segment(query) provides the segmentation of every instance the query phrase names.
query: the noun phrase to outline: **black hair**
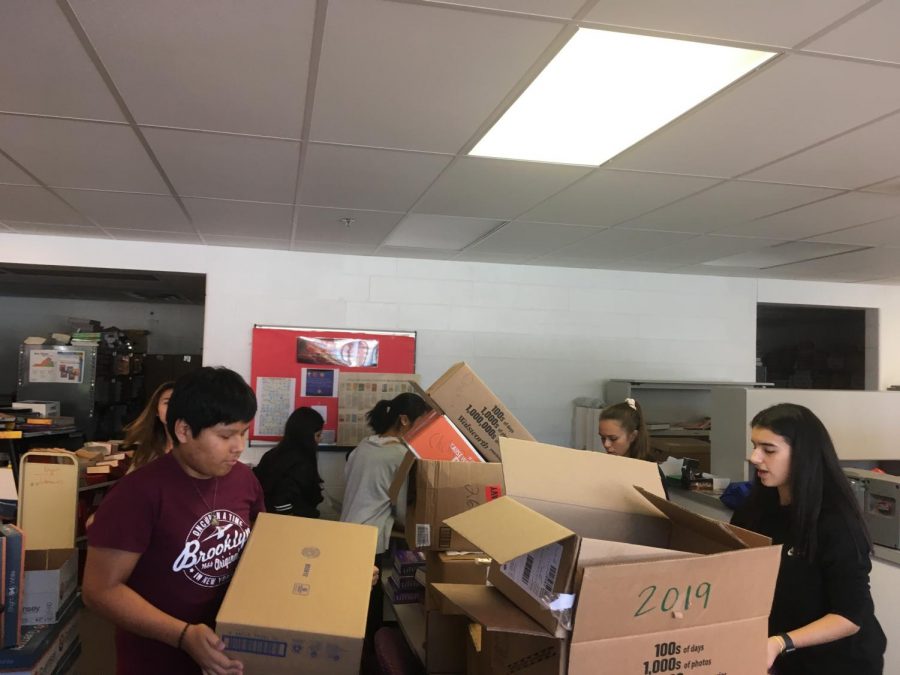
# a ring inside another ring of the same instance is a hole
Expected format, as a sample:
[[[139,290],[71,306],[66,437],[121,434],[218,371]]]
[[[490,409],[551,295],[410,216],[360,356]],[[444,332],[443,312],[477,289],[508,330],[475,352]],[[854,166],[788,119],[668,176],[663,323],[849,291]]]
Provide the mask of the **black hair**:
[[[649,435],[640,404],[630,398],[629,400],[603,408],[600,414],[600,421],[609,420],[618,422],[626,433],[638,432],[631,444],[625,456],[646,461],[653,461],[650,450]]]
[[[414,422],[417,418],[430,409],[427,403],[417,394],[407,392],[400,394],[391,400],[381,400],[365,415],[369,426],[380,436],[395,427],[401,415],[406,415],[410,423]]]
[[[187,423],[195,437],[204,429],[220,424],[231,424],[237,422],[249,422],[255,416],[257,409],[256,395],[240,375],[229,369],[222,367],[201,367],[182,376],[176,381],[168,407],[166,425],[175,445],[179,444],[175,431],[176,421],[181,420]]]
[[[289,417],[285,425],[283,438],[276,447],[291,451],[303,456],[304,459],[311,459],[315,460],[318,447],[315,435],[324,428],[324,419],[321,414],[312,408],[304,406],[296,409]]]
[[[870,553],[872,544],[870,535],[862,517],[858,503],[842,470],[830,435],[821,420],[808,408],[796,404],[780,403],[756,413],[750,424],[751,428],[766,429],[784,438],[790,447],[789,483],[791,499],[789,507],[791,531],[795,540],[794,547],[795,555],[811,560],[815,557],[819,517],[824,507],[837,512],[851,527],[858,528],[864,534]],[[777,488],[764,487],[757,475],[748,502],[748,512],[752,525],[757,525],[764,514],[773,512],[779,505]]]

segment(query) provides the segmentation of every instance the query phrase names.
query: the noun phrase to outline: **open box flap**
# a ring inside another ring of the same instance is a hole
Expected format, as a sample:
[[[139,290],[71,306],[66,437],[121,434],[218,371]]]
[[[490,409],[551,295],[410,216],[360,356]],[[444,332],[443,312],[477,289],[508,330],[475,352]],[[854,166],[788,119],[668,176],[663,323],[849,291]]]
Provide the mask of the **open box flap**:
[[[601,564],[584,568],[578,598],[573,635],[573,644],[583,642],[671,631],[757,617],[765,619],[770,611],[781,555],[780,546],[769,546],[687,558],[619,564]]]
[[[593,509],[646,515],[659,518],[659,512],[633,492],[633,486],[637,485],[661,498],[665,497],[658,469],[654,463],[600,453],[588,452],[517,439],[501,438],[500,443],[507,494],[512,497],[525,497],[529,499]]]
[[[473,621],[484,626],[486,630],[549,637],[553,636],[549,633],[496,589],[482,585],[437,583],[430,586],[441,596]]]
[[[572,531],[510,498],[504,496],[452,517],[445,520],[445,524],[483,551],[497,562],[502,564],[550,544],[575,536]]]
[[[665,548],[652,547],[614,541],[597,540],[585,538],[581,542],[578,559],[578,568],[581,569],[596,565],[621,564],[643,561],[681,559],[698,555],[694,553],[673,550]]]
[[[741,537],[733,526],[723,522],[702,516],[648,492],[639,486],[634,486],[636,491],[667,516],[673,525],[671,548],[699,553],[714,553],[760,546],[768,546],[771,542],[768,538],[743,531]]]
[[[31,450],[21,458],[19,469],[19,482],[20,490],[17,526],[26,533],[25,549],[70,549],[75,547],[76,531],[76,517],[78,490],[78,463],[74,453],[64,450]]]
[[[412,451],[408,451],[398,468],[395,474],[389,489],[388,494],[392,504],[396,505],[400,493],[417,459],[415,455]]]

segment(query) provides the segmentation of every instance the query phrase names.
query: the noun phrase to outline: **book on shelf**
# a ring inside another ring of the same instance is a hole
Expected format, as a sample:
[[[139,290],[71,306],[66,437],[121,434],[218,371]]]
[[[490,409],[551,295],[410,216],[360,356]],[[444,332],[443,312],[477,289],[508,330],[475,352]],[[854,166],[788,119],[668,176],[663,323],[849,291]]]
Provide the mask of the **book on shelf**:
[[[20,429],[6,429],[4,430],[0,430],[0,439],[19,439],[23,438],[23,431]]]
[[[5,605],[3,609],[3,618],[2,635],[0,639],[3,648],[16,647],[21,641],[21,620],[22,606],[20,593],[24,585],[25,546],[23,530],[11,524],[2,524],[0,529],[5,545],[5,564],[3,574],[3,584],[5,588]]]
[[[72,426],[76,423],[74,417],[68,416],[56,416],[54,417],[26,417],[24,423],[29,425],[52,426],[64,427],[68,426]]]
[[[663,422],[651,422],[646,424],[647,431],[661,431],[670,429],[673,426],[669,423]]]

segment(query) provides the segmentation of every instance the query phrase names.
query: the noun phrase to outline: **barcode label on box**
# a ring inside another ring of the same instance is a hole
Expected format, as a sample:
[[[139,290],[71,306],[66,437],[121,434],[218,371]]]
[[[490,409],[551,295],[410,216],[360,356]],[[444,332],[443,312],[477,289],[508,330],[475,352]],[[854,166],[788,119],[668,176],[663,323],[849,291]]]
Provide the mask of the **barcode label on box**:
[[[418,548],[423,548],[431,546],[431,528],[429,524],[416,524],[415,536],[416,546]]]
[[[438,547],[441,549],[448,549],[451,547],[452,537],[452,530],[447,526],[443,525],[439,527],[438,534],[439,539],[438,542]]]
[[[286,656],[287,652],[287,646],[286,642],[274,641],[228,635],[222,636],[227,650],[282,658]]]
[[[518,557],[501,566],[502,572],[530,594],[534,598],[540,600],[543,594],[553,594],[564,547],[559,543],[554,543]]]

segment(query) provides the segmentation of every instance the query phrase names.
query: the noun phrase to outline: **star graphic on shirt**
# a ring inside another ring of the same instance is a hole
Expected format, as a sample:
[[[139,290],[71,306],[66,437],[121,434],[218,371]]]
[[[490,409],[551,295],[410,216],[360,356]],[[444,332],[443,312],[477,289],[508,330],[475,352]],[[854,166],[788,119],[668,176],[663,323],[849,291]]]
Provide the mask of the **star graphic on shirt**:
[[[224,536],[226,531],[233,527],[233,523],[228,523],[228,524],[217,526],[215,532],[201,541],[205,542],[211,539],[222,539]]]

